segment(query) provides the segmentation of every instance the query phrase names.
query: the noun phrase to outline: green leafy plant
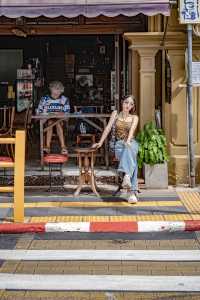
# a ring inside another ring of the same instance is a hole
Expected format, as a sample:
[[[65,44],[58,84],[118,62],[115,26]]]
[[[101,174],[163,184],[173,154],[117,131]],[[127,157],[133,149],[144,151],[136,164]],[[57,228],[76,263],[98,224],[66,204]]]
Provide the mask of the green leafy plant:
[[[146,124],[145,123],[143,130],[140,131],[137,136],[136,139],[139,143],[138,160],[138,167],[141,169],[144,163],[152,165],[157,164],[163,163],[169,160],[169,158],[167,152],[167,143],[166,138],[162,129],[158,129],[155,124],[155,122],[150,122]]]

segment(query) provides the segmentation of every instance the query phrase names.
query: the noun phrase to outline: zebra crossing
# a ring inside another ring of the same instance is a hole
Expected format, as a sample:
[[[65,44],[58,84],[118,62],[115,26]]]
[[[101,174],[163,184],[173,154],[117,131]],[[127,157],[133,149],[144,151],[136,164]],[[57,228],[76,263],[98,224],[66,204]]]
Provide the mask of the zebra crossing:
[[[122,275],[100,275],[66,274],[62,275],[58,274],[18,274],[0,273],[0,289],[5,290],[23,290],[74,291],[123,291],[164,292],[200,292],[200,276],[154,276]],[[33,250],[13,250],[5,249],[0,251],[0,260],[40,261],[77,261],[134,261],[157,261],[162,262],[173,261],[200,262],[200,250],[88,250]]]
[[[17,236],[18,243],[12,249],[6,246],[0,250],[0,296],[3,300],[12,299],[16,300],[16,293],[24,291],[24,295],[20,294],[20,300],[36,298],[34,292],[39,294],[37,299],[47,299],[45,291],[50,293],[48,299],[59,299],[54,292],[58,292],[62,295],[61,299],[86,300],[91,299],[129,299],[159,299],[168,293],[174,293],[170,299],[200,299],[200,244],[195,232],[178,232],[146,233],[142,235],[137,233],[131,234],[106,232],[102,233],[78,232],[67,232],[32,233]],[[147,198],[142,195],[140,205],[132,206],[126,203],[107,198],[106,203],[89,198],[76,199],[72,201],[71,197],[60,198],[54,197],[53,201],[47,201],[42,197],[27,198],[26,205],[27,215],[27,226],[32,224],[28,222],[53,220],[55,226],[59,226],[60,220],[71,221],[71,226],[75,228],[77,220],[82,227],[85,220],[97,221],[106,219],[112,225],[111,219],[116,227],[119,220],[144,222],[147,228],[151,222],[157,221],[159,226],[168,220],[183,220],[198,220],[190,209],[190,202],[187,198],[187,208],[180,197],[176,196],[166,197],[155,197]],[[1,204],[1,210],[11,209],[11,204],[6,197]],[[102,293],[102,298],[98,298],[90,293]],[[88,208],[93,209],[94,215],[87,214]],[[145,297],[153,293],[157,293],[155,297]],[[9,223],[3,221],[1,225],[6,227]],[[73,215],[69,215],[69,210],[74,208]],[[109,207],[110,215],[104,215]],[[77,290],[85,296],[77,296]],[[40,209],[41,215],[37,217],[36,214]],[[192,295],[190,298],[185,298],[185,295]],[[63,209],[68,210],[63,216]],[[99,216],[99,208],[103,210]],[[9,239],[9,235],[5,235],[5,239]],[[66,296],[70,293],[76,296]],[[157,211],[153,211],[156,205]]]

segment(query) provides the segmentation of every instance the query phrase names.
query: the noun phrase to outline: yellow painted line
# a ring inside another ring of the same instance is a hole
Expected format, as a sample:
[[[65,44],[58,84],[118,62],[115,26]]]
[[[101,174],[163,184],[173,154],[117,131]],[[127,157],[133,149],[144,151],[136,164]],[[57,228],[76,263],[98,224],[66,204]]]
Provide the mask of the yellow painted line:
[[[198,192],[178,192],[180,199],[186,208],[190,213],[200,213],[200,196]]]
[[[191,214],[192,220],[200,220],[200,214]]]
[[[192,220],[192,216],[189,214],[174,214],[172,215],[165,215],[163,216],[165,221],[181,221],[188,220]]]
[[[176,214],[172,215],[143,215],[115,216],[54,216],[44,217],[46,216],[38,217],[26,217],[25,219],[25,223],[49,222],[85,222],[94,221],[105,222],[110,221],[115,222],[124,221],[128,222],[129,221],[174,221],[195,220],[200,220],[200,214],[180,214],[174,215]],[[12,218],[10,218],[5,220],[4,219],[3,223],[13,223]]]
[[[125,221],[178,221],[198,219],[200,220],[200,215],[196,215],[182,214],[174,214],[172,215],[142,215],[114,216],[62,216],[36,217],[32,217],[27,221],[30,222],[34,222],[32,223],[41,222],[89,222],[94,221],[105,222],[110,221],[114,222]]]
[[[82,208],[87,207],[85,208],[92,207],[140,207],[165,206],[173,206],[173,207],[177,206],[181,206],[183,205],[181,201],[140,201],[136,204],[129,204],[129,203],[125,201],[119,202],[108,202],[104,201],[106,202],[37,202],[25,203],[25,208],[41,208],[62,207],[80,207]],[[13,203],[0,203],[0,208],[11,208],[13,207]]]
[[[162,215],[137,215],[136,218],[137,216],[137,221],[164,221],[164,216]]]

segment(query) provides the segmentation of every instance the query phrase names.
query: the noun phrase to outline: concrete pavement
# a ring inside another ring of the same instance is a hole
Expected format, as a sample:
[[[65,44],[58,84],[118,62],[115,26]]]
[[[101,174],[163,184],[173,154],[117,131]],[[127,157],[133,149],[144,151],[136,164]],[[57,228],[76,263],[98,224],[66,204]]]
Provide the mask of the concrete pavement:
[[[63,232],[58,233],[50,233],[36,234],[38,233],[8,235],[6,234],[0,235],[0,249],[42,250],[45,257],[46,250],[75,251],[84,250],[110,250],[114,252],[118,250],[124,251],[149,250],[169,250],[174,251],[185,250],[189,256],[188,260],[178,260],[181,252],[177,253],[177,260],[172,261],[166,260],[158,261],[152,256],[150,260],[140,258],[127,260],[123,259],[114,260],[110,259],[93,260],[89,259],[85,260],[80,259],[74,260],[69,259],[55,260],[27,260],[0,256],[0,274],[33,275],[70,275],[71,280],[76,284],[74,275],[99,276],[130,276],[134,279],[139,276],[149,277],[151,283],[156,275],[162,280],[161,284],[155,283],[154,290],[146,292],[144,283],[140,277],[141,290],[132,292],[124,291],[112,291],[108,290],[102,291],[57,291],[47,290],[43,291],[19,290],[0,290],[0,299],[5,300],[11,299],[18,300],[42,299],[95,300],[149,300],[200,299],[200,292],[194,293],[195,287],[191,281],[190,286],[190,291],[186,292],[181,291],[184,287],[183,276],[193,276],[198,280],[200,273],[200,261],[192,251],[200,251],[200,233],[190,232],[133,233],[96,233]],[[177,192],[169,190],[170,191],[153,191],[149,192],[143,191],[140,195],[140,202],[135,206],[131,206],[119,198],[112,199],[109,193],[100,199],[95,198],[89,193],[73,200],[70,194],[53,192],[49,197],[45,192],[32,192],[26,194],[26,222],[51,221],[55,222],[66,221],[106,220],[110,221],[129,220],[143,221],[184,220],[198,220],[200,213],[200,197],[198,191],[193,192],[182,190]],[[11,207],[12,198],[6,196],[1,199],[1,211],[10,210],[6,217],[2,212],[2,223],[11,221],[12,212]],[[179,292],[172,291],[166,280],[171,276],[178,276],[179,284]],[[158,292],[163,283],[167,291]]]

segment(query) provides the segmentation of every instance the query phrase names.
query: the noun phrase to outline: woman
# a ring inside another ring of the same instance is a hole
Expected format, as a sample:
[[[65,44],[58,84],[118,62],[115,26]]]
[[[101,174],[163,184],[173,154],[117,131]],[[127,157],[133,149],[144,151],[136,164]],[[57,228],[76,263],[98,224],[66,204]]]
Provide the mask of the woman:
[[[116,139],[115,148],[115,155],[119,162],[118,171],[124,173],[124,176],[122,186],[128,190],[130,190],[130,194],[128,200],[129,203],[137,203],[137,192],[138,188],[137,177],[138,169],[137,162],[138,144],[134,137],[135,132],[138,124],[138,116],[134,114],[136,106],[135,105],[135,100],[133,96],[129,95],[124,98],[122,104],[122,110],[118,115],[118,111],[113,111],[111,115],[110,119],[103,133],[99,142],[93,145],[94,148],[100,148],[111,130],[113,125],[115,125],[115,135]]]
[[[50,95],[47,95],[41,98],[38,108],[38,113],[66,113],[70,112],[70,110],[69,99],[63,95],[62,95],[64,91],[64,87],[62,83],[59,81],[54,81],[49,84]],[[64,139],[63,128],[61,123],[57,123],[56,126],[57,135],[58,135],[61,147],[61,153],[64,154],[68,154]],[[50,149],[53,131],[53,127],[51,127],[47,130],[46,143],[46,148],[45,146],[44,150],[46,153],[50,153]],[[52,119],[48,121],[48,125],[49,125],[53,124],[54,120],[52,120]]]

